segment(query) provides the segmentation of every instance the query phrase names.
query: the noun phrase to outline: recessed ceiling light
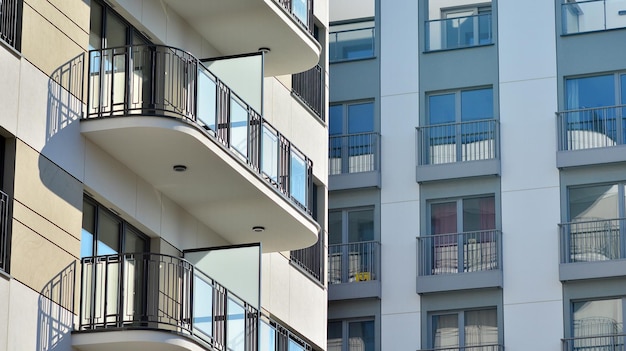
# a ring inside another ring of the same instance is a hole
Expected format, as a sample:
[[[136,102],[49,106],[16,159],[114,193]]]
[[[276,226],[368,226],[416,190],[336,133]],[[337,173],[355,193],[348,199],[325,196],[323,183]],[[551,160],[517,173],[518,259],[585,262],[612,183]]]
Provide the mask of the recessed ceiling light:
[[[259,52],[266,54],[270,52],[271,50],[270,48],[266,47],[261,47],[258,49],[258,53]]]
[[[259,233],[264,231],[265,229],[265,227],[261,226],[255,226],[251,229],[255,232],[259,232]]]
[[[185,172],[187,170],[187,166],[183,165],[174,165],[173,168],[174,171],[179,172]]]

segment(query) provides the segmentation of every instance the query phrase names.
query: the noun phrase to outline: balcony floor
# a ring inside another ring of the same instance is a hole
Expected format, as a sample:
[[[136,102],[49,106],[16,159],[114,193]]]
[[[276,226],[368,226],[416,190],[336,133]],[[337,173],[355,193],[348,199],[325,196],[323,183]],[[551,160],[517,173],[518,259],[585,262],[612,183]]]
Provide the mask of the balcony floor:
[[[107,351],[111,350],[122,351],[205,351],[208,349],[193,341],[187,337],[165,331],[141,330],[120,330],[116,331],[110,331],[76,332],[72,333],[72,345],[76,350],[83,351]]]

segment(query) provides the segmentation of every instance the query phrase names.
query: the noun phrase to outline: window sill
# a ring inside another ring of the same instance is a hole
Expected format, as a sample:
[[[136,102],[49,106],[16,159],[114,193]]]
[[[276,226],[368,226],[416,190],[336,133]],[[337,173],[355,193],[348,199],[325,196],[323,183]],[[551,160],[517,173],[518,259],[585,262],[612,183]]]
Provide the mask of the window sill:
[[[346,59],[331,61],[329,59],[329,64],[335,64],[351,62],[356,62],[360,61],[373,60],[377,58],[377,56],[373,56],[369,57],[360,58],[350,59]]]
[[[490,42],[492,43],[467,46],[459,47],[446,49],[426,50],[423,51],[423,54],[437,53],[461,50],[476,48],[480,48],[484,47],[495,46],[495,42]]]

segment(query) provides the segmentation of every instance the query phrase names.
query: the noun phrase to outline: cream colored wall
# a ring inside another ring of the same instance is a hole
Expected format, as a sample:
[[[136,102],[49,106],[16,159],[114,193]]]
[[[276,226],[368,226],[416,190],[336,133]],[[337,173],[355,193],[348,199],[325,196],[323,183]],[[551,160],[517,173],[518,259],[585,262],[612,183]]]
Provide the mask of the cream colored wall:
[[[327,294],[326,289],[315,283],[301,272],[290,264],[288,258],[281,253],[271,253],[262,255],[262,284],[261,289],[262,308],[270,312],[273,317],[304,336],[319,348],[325,349],[326,342]]]
[[[290,76],[287,81],[288,85],[284,82],[286,78],[265,78],[264,85],[264,118],[284,135],[300,150],[313,161],[313,170],[314,176],[327,185],[328,163],[327,150],[328,140],[328,133],[325,124],[318,118],[312,115],[301,103],[291,96],[290,83]]]

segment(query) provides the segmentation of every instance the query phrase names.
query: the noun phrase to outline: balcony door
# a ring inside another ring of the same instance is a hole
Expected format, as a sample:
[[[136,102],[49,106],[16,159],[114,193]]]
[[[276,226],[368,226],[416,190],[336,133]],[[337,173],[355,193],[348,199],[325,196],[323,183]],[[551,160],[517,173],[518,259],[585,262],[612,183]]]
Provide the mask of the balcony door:
[[[430,231],[432,236],[431,266],[433,274],[446,274],[493,269],[497,267],[497,244],[495,231],[496,227],[495,208],[495,196],[485,196],[430,203]]]
[[[626,235],[626,228],[625,219],[626,205],[625,201],[626,193],[624,183],[610,183],[578,187],[573,187],[568,190],[568,210],[569,222],[566,226],[569,250],[569,262],[587,262],[613,260],[624,257],[624,239]]]
[[[626,128],[624,124],[626,114],[626,110],[622,105],[626,103],[626,73],[613,73],[609,74],[566,79],[566,120],[567,144],[571,150],[613,146],[623,144],[626,140]]]
[[[359,208],[329,212],[329,284],[335,284],[376,279],[376,249],[374,243],[374,208]]]
[[[375,147],[373,142],[374,122],[374,102],[368,101],[333,105],[329,107],[329,174],[356,173],[361,172],[372,171],[376,168],[375,151]]]
[[[426,143],[428,164],[437,164],[488,159],[495,158],[495,123],[492,127],[494,113],[493,88],[484,88],[431,94],[428,96],[427,131],[425,138]]]

